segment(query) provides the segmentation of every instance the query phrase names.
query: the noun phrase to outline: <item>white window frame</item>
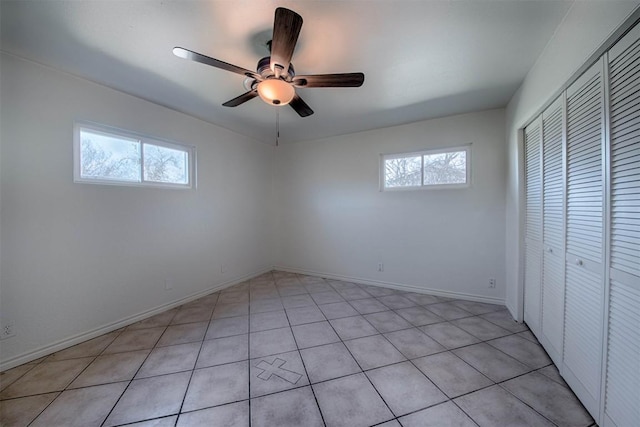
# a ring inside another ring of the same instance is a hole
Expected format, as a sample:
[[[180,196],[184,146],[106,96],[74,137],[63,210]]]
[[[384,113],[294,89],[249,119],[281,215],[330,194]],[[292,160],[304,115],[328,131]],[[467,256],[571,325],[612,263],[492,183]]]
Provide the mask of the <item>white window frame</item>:
[[[381,154],[379,165],[379,188],[381,192],[392,191],[404,191],[442,189],[462,189],[471,187],[471,143],[465,145],[453,147],[447,147],[409,152]],[[461,152],[466,151],[466,174],[465,183],[443,184],[424,184],[424,156],[453,152]],[[385,160],[409,157],[416,157],[421,155],[421,181],[420,185],[413,186],[393,187],[389,187],[385,186]]]
[[[196,151],[195,147],[158,138],[131,131],[87,121],[75,121],[73,132],[73,179],[75,183],[106,185],[160,188],[173,189],[196,189]],[[140,164],[140,181],[136,182],[124,180],[112,179],[99,179],[81,177],[81,148],[80,131],[83,129],[116,137],[126,139],[136,140],[140,142],[140,158],[142,163],[144,158],[144,148],[145,144],[178,150],[187,153],[188,182],[184,184],[150,181],[144,180],[144,164]]]

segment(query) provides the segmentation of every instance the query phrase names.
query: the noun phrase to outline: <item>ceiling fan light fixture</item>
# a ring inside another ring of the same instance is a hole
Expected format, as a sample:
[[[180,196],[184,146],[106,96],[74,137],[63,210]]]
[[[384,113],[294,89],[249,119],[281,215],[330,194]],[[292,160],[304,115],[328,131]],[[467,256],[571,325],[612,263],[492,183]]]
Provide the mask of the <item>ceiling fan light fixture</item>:
[[[315,113],[296,93],[295,88],[320,88],[361,87],[364,81],[364,73],[323,74],[296,76],[291,60],[303,22],[302,17],[293,11],[279,6],[275,11],[272,40],[268,44],[270,55],[259,60],[256,72],[180,47],[175,47],[173,53],[179,57],[241,75],[245,78],[244,84],[246,92],[222,104],[225,107],[236,107],[259,96],[265,103],[276,106],[289,105],[301,117],[307,117]]]
[[[272,79],[267,79],[260,82],[257,87],[258,95],[266,104],[280,106],[289,104],[295,95],[295,90],[291,84],[281,79],[271,78]]]

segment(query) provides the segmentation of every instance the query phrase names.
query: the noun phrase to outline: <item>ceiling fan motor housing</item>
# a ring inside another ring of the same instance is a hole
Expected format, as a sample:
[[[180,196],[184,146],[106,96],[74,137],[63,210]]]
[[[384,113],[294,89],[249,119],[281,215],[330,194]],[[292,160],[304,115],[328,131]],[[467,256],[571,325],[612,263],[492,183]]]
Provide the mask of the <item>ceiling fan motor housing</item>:
[[[270,67],[271,58],[272,57],[268,56],[263,58],[258,61],[257,69],[257,73],[261,75],[265,79],[270,77],[274,75],[274,74]],[[289,64],[288,72],[285,74],[281,74],[281,78],[285,80],[290,81],[295,75],[295,70],[293,64]]]

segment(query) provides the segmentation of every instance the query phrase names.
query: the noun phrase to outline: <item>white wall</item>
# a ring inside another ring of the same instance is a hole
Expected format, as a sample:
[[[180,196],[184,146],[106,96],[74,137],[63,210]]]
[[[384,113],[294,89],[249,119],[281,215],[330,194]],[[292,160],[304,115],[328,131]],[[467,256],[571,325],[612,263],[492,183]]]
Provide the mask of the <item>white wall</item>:
[[[575,1],[562,23],[508,105],[506,111],[507,167],[506,224],[506,278],[507,282],[506,295],[507,306],[516,318],[522,319],[522,303],[520,233],[522,221],[520,210],[520,197],[523,191],[521,153],[519,149],[518,132],[533,116],[571,77],[626,19],[638,5],[639,1]]]
[[[504,110],[491,110],[284,146],[278,147],[276,158],[276,191],[278,251],[278,267],[363,280],[400,284],[501,300],[504,296],[504,203],[505,189]],[[455,146],[472,143],[472,163],[473,185],[469,189],[379,192],[379,154]],[[489,290],[487,281],[491,277],[497,278],[497,287]],[[384,273],[377,272],[378,262],[384,262]]]
[[[1,58],[1,185],[1,317],[15,321],[17,336],[1,342],[0,359],[5,362],[38,349],[233,280],[259,272],[272,266],[270,208],[274,148],[227,130],[111,89],[3,54]],[[196,146],[198,166],[198,190],[171,190],[77,184],[72,182],[72,130],[74,119],[85,119]],[[175,289],[164,291],[164,278],[172,279]],[[228,273],[221,275],[222,262],[227,263]]]

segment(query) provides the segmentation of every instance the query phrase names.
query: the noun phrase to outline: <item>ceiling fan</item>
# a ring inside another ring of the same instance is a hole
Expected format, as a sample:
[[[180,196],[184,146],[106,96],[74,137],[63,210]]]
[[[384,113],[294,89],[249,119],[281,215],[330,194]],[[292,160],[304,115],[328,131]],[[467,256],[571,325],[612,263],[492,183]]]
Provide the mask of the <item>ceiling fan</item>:
[[[258,61],[256,72],[221,61],[181,47],[174,47],[173,52],[176,56],[246,76],[248,80],[246,85],[251,90],[221,105],[228,107],[235,107],[258,96],[270,105],[280,106],[289,104],[302,118],[313,114],[313,110],[304,102],[296,92],[295,88],[348,87],[360,87],[364,81],[364,73],[325,74],[315,75],[296,75],[291,59],[303,22],[302,17],[293,11],[280,7],[275,10],[274,25],[272,39],[269,44],[271,55],[263,58]]]

